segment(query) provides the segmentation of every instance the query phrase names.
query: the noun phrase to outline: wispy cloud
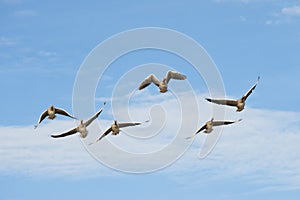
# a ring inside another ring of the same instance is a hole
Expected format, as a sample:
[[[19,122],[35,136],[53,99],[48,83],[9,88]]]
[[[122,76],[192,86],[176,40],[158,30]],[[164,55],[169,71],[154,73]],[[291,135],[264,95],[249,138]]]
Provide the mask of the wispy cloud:
[[[300,6],[295,5],[295,6],[284,7],[282,8],[278,11],[274,13],[273,14],[271,18],[266,20],[265,23],[267,25],[274,25],[289,24],[293,24],[297,22],[297,19],[300,15]]]
[[[0,36],[0,46],[11,46],[17,44],[17,40],[15,39],[2,36]]]
[[[286,15],[299,16],[300,16],[300,6],[294,6],[290,7],[286,7],[281,9],[281,13]]]
[[[42,50],[38,52],[38,56],[39,55],[47,57],[52,57],[57,55],[57,53],[55,52]]]

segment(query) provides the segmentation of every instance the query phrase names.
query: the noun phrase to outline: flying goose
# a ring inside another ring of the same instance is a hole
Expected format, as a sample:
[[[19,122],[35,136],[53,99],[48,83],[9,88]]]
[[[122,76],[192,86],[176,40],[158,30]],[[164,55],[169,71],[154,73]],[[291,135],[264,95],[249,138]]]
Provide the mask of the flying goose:
[[[112,135],[118,135],[120,131],[120,128],[124,128],[126,127],[140,125],[149,121],[149,120],[142,122],[132,122],[118,123],[117,120],[114,120],[114,122],[111,126],[111,127],[106,130],[94,143],[90,143],[90,145],[95,143],[97,142],[106,136],[111,132],[112,132]]]
[[[81,120],[79,126],[68,131],[57,135],[51,135],[51,137],[56,138],[64,137],[67,136],[72,135],[78,132],[80,133],[80,137],[83,138],[85,138],[86,137],[88,133],[87,126],[88,126],[100,115],[103,110],[105,104],[106,104],[104,101],[104,104],[102,108],[93,116],[85,122],[82,121],[84,120]]]
[[[172,71],[168,71],[166,75],[163,79],[162,81],[158,81],[160,80],[153,74],[150,75],[146,78],[143,81],[140,85],[139,88],[139,90],[141,90],[148,86],[153,82],[157,87],[159,87],[161,93],[164,93],[168,91],[167,86],[168,88],[168,84],[170,80],[170,79],[181,80],[185,80],[186,78],[186,76],[181,74],[178,72]]]
[[[224,105],[233,106],[237,107],[237,110],[235,111],[239,112],[243,110],[245,106],[245,102],[248,97],[253,91],[256,87],[259,81],[260,77],[258,76],[257,82],[252,86],[248,92],[243,95],[240,99],[236,100],[220,99],[214,99],[206,98],[207,101],[218,104]]]
[[[55,107],[52,105],[40,115],[38,122],[35,126],[34,124],[34,128],[37,128],[40,123],[48,116],[48,119],[54,120],[52,119],[56,118],[56,114],[64,115],[71,118],[76,119],[78,119],[72,116],[64,110],[60,108]]]
[[[240,119],[236,121],[214,121],[214,118],[210,119],[212,120],[206,122],[198,131],[191,136],[190,136],[185,139],[189,139],[193,137],[199,133],[200,132],[204,130],[204,133],[208,134],[213,131],[213,126],[227,125],[241,121],[243,119]]]

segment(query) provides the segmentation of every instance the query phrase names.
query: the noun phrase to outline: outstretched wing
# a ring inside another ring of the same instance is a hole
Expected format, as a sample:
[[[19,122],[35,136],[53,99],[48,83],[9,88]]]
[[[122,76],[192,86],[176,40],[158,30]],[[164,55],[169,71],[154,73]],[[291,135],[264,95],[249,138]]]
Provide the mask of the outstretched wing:
[[[102,108],[93,116],[85,122],[84,123],[84,124],[86,127],[90,125],[101,113],[102,112],[104,107],[106,103],[105,101],[104,104]]]
[[[112,128],[111,127],[105,131],[96,141],[96,142],[99,141],[107,135],[112,131]]]
[[[233,106],[237,106],[237,101],[235,100],[219,99],[215,99],[205,98],[207,101],[218,104],[223,105]]]
[[[166,80],[167,84],[170,80],[170,79],[181,80],[185,80],[186,78],[186,76],[182,74],[178,73],[180,72],[172,71],[168,71],[166,76]]]
[[[213,126],[228,125],[234,123],[235,123],[242,120],[243,119],[240,119],[236,121],[213,121]]]
[[[140,125],[145,122],[127,122],[125,123],[118,123],[119,128],[122,128],[132,126]]]
[[[72,129],[68,131],[61,134],[55,135],[51,135],[51,137],[56,138],[64,137],[67,136],[72,135],[76,133],[77,133],[77,128],[73,128],[75,129]]]
[[[33,126],[35,127],[33,128],[37,128],[40,123],[48,116],[48,111],[47,110],[43,112],[40,116],[37,124]]]
[[[156,86],[159,86],[159,82],[160,82],[155,75],[152,74],[150,75],[146,78],[145,78],[141,84],[140,83],[139,90],[141,90],[148,86],[153,82]]]
[[[55,106],[55,113],[62,115],[67,116],[74,119],[78,119],[74,117],[64,110],[60,108],[56,108]]]
[[[200,132],[206,129],[206,124],[204,125],[195,133],[191,136],[190,136],[185,139],[189,139],[195,136]]]
[[[243,100],[244,98],[244,102],[253,91],[256,87],[259,81],[260,77],[259,75],[257,81],[252,87],[251,87],[249,91],[246,91],[248,92],[244,94],[242,98]]]

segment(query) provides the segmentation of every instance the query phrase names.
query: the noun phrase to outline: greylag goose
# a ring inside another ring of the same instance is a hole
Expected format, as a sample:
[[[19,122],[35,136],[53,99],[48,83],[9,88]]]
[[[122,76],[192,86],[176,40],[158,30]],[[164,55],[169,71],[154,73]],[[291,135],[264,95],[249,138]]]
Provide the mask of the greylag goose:
[[[224,105],[233,106],[237,107],[237,110],[235,111],[239,112],[243,110],[245,106],[245,102],[246,100],[256,87],[259,81],[260,77],[258,77],[257,82],[251,87],[249,91],[244,94],[241,98],[237,100],[221,99],[214,99],[206,98],[207,101],[218,104]]]
[[[72,135],[78,132],[80,133],[80,137],[83,138],[85,138],[87,136],[88,132],[87,127],[100,115],[103,110],[104,106],[97,112],[97,113],[85,122],[82,121],[84,120],[81,120],[79,126],[68,131],[57,135],[51,135],[51,137],[56,138],[64,137],[67,136]],[[104,101],[104,105],[106,104]]]
[[[186,78],[186,76],[181,74],[178,72],[172,71],[168,71],[166,75],[163,79],[162,81],[158,81],[160,80],[153,74],[149,75],[147,78],[146,77],[140,85],[139,88],[139,90],[141,90],[148,86],[152,83],[153,83],[158,87],[159,87],[161,93],[164,93],[168,91],[168,84],[170,80],[170,79],[181,80],[185,80]]]
[[[111,126],[111,127],[106,130],[95,142],[91,143],[90,144],[90,145],[95,143],[99,141],[110,133],[112,132],[112,135],[118,135],[120,131],[120,128],[124,128],[126,127],[140,125],[149,121],[149,120],[142,122],[132,122],[118,123],[117,120],[114,120],[114,122]]]
[[[187,139],[189,139],[193,137],[199,133],[200,132],[204,130],[204,133],[208,134],[212,132],[213,128],[213,126],[229,125],[230,124],[235,123],[242,120],[243,119],[240,119],[236,121],[214,121],[214,118],[211,119],[211,120],[207,122],[195,133],[191,136],[186,138]]]
[[[64,115],[65,116],[69,117],[73,119],[78,119],[72,116],[67,112],[64,110],[60,108],[55,107],[52,105],[40,115],[38,122],[35,126],[34,124],[34,128],[37,128],[40,123],[48,116],[48,119],[54,120],[52,119],[56,118],[56,114]]]

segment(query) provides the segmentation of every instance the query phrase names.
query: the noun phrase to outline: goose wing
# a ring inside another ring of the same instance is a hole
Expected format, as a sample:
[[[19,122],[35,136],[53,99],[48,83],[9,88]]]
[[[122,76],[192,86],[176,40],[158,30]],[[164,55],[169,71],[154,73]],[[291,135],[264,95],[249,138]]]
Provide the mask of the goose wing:
[[[111,127],[105,131],[96,141],[96,142],[99,141],[107,135],[112,131],[112,128]]]
[[[141,84],[140,83],[139,90],[141,90],[148,86],[153,82],[156,86],[159,86],[160,81],[158,79],[155,75],[152,74],[150,75],[146,78],[145,78]]]
[[[132,122],[118,123],[119,128],[122,128],[131,126],[142,125],[140,124],[145,123],[149,121],[148,119],[147,121],[143,122]]]
[[[243,100],[244,98],[244,102],[253,91],[256,87],[259,81],[260,77],[259,75],[258,78],[256,82],[249,90],[250,91],[246,91],[248,92],[244,94],[242,98]]]
[[[102,108],[93,116],[85,122],[84,123],[84,124],[86,127],[90,125],[101,113],[102,112],[104,107],[106,103],[105,101],[104,104]]]
[[[215,99],[205,98],[207,101],[218,104],[223,105],[233,106],[237,106],[237,102],[236,100],[220,99]]]
[[[72,135],[78,132],[77,129],[78,128],[73,128],[75,129],[72,129],[66,132],[56,135],[51,135],[51,137],[56,138],[64,137],[67,136]]]
[[[33,128],[37,128],[40,123],[48,116],[48,110],[45,110],[40,116],[37,124],[33,126],[35,127]]]
[[[190,136],[185,139],[189,139],[193,137],[199,133],[200,132],[206,129],[206,124],[204,125],[199,129],[198,130],[198,131],[191,136]]]
[[[60,108],[55,108],[55,113],[62,115],[67,116],[74,119],[78,119],[74,117],[64,110]]]
[[[181,80],[185,80],[186,78],[186,76],[182,74],[181,74],[178,72],[172,71],[168,71],[166,77],[165,76],[167,84],[170,80],[170,79]]]
[[[234,123],[235,123],[242,120],[243,119],[240,119],[236,121],[213,121],[213,126],[228,125]]]

